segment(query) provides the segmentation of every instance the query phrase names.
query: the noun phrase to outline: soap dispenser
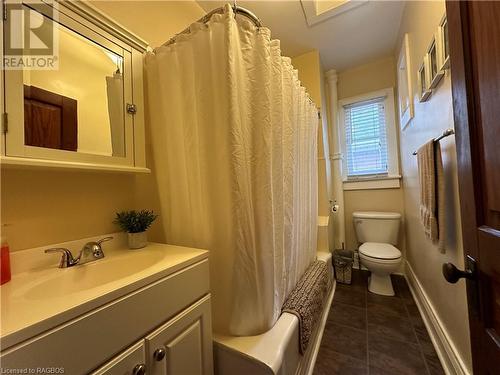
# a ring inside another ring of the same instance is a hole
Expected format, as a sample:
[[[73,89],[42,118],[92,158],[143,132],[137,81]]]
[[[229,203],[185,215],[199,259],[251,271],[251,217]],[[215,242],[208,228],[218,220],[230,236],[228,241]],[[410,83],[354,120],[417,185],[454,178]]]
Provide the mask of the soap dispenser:
[[[1,239],[1,246],[0,261],[1,265],[0,272],[0,280],[1,278],[0,285],[1,285],[11,280],[10,257],[9,250],[9,246],[6,238],[2,232]]]

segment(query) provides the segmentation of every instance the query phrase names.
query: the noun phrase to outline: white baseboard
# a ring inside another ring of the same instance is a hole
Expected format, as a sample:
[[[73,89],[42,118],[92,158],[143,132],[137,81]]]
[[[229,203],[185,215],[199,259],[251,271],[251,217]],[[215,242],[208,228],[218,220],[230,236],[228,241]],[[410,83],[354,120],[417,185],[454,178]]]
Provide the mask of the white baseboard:
[[[406,261],[406,278],[410,289],[425,324],[444,370],[447,375],[471,375],[471,374],[457,350],[446,329],[437,314],[435,309],[409,263]]]

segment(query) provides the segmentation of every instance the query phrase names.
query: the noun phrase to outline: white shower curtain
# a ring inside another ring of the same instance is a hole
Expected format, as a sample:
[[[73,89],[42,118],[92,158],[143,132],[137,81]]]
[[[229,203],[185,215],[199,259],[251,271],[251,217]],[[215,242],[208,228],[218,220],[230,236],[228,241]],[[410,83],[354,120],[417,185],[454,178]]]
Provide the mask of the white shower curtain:
[[[158,183],[165,234],[169,243],[209,249],[214,328],[216,332],[237,335],[260,334],[270,328],[279,317],[282,303],[316,255],[317,185],[317,110],[300,83],[289,59],[281,56],[279,41],[270,39],[270,31],[265,28],[258,29],[249,21],[239,17],[237,21],[230,6],[226,5],[223,14],[214,15],[207,24],[193,23],[190,33],[178,36],[174,44],[158,48],[146,57],[148,94],[151,122],[154,165]]]

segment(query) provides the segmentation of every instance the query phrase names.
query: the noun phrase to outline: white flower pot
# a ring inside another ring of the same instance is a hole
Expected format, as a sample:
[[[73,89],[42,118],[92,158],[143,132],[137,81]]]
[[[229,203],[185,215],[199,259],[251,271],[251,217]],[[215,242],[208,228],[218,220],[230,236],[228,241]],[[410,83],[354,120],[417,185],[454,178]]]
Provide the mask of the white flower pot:
[[[148,232],[144,231],[143,232],[133,233],[128,233],[128,240],[129,248],[132,249],[137,249],[144,248],[147,244],[147,233]]]

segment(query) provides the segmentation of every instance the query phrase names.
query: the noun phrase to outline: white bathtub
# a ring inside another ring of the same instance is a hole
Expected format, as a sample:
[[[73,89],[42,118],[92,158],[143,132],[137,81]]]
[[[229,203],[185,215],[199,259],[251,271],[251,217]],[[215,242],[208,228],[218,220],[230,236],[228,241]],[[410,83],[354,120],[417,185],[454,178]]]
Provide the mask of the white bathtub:
[[[288,313],[283,313],[271,330],[256,336],[227,336],[214,334],[215,374],[220,375],[291,375],[312,374],[313,369],[326,321],[333,297],[335,285],[332,281],[332,287],[328,294],[320,321],[304,355],[300,355],[298,340],[298,320],[295,315]],[[329,266],[331,280],[334,280],[331,262],[331,254],[326,252],[318,252],[318,259],[326,261]]]

